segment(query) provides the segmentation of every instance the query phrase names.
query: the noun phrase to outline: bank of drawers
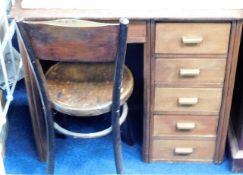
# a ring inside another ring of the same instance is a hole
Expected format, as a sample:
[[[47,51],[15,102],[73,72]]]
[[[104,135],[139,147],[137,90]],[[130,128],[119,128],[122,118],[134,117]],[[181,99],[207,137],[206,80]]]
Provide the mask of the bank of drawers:
[[[222,97],[222,92],[224,85],[225,72],[230,31],[230,23],[157,23],[155,34],[155,54],[154,91],[152,114],[152,130],[151,149],[151,160],[180,161],[213,161],[216,143],[217,129]]]

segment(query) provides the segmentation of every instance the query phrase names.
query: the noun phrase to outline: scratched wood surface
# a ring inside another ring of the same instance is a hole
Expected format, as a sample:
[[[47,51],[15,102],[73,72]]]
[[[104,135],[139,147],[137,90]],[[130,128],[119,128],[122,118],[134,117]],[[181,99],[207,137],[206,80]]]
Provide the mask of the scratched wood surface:
[[[153,161],[157,161],[161,160],[166,161],[185,161],[208,162],[212,162],[214,156],[215,148],[215,140],[174,140],[170,139],[166,140],[160,140],[154,139],[153,147],[152,156]],[[190,148],[192,149],[192,153],[187,154],[183,154],[175,153],[175,148],[180,148],[184,149]]]
[[[67,61],[80,61],[95,62],[112,61],[115,59],[117,50],[119,29],[119,24],[94,23],[87,23],[87,21],[79,20],[61,20],[57,21],[55,20],[50,22],[31,22],[25,21],[25,27],[29,36],[34,51],[37,58],[46,60]]]
[[[90,64],[66,63],[60,62],[50,68],[46,75],[48,91],[50,98],[55,109],[61,112],[72,115],[77,116],[90,116],[102,114],[110,111],[112,103],[112,97],[114,70],[114,64]],[[132,75],[129,69],[125,66],[123,81],[121,89],[121,104],[123,104],[130,96],[132,92],[134,83]]]

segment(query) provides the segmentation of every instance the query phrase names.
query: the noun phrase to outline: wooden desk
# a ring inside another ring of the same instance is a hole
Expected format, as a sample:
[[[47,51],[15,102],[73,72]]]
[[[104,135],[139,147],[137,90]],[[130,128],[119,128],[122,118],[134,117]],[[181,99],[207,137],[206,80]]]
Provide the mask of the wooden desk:
[[[200,1],[191,8],[186,8],[178,9],[173,8],[174,4],[180,2],[175,0],[162,9],[157,1],[153,3],[135,2],[131,3],[131,8],[129,3],[123,2],[121,3],[128,4],[128,8],[119,8],[114,5],[108,8],[85,9],[71,8],[65,9],[61,8],[49,9],[33,8],[23,9],[20,5],[20,0],[17,0],[15,5],[12,9],[11,16],[17,20],[37,20],[63,18],[75,18],[99,20],[116,20],[120,17],[124,16],[130,18],[129,34],[128,39],[129,43],[144,43],[144,128],[143,153],[145,162],[158,161],[213,161],[218,163],[223,160],[232,96],[242,28],[243,11],[238,4],[231,8],[229,6],[232,2],[228,1],[213,5],[207,1]],[[45,145],[43,133],[42,121],[40,116],[41,112],[39,108],[38,101],[39,101],[34,83],[27,64],[25,64],[27,90],[29,95],[29,102],[31,113],[33,126],[40,158],[44,161],[45,155]],[[210,8],[200,9],[200,4]],[[140,8],[135,5],[140,4],[144,5]],[[187,7],[185,3],[183,7]]]

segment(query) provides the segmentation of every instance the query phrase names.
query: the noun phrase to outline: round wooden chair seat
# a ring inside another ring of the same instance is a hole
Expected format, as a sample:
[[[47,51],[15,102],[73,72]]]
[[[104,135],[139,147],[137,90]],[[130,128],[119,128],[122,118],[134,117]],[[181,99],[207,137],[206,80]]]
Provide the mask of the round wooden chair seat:
[[[47,86],[48,94],[53,106],[53,108],[60,112],[70,115],[79,116],[88,116],[99,115],[110,111],[112,102],[113,81],[114,77],[114,64],[110,63],[98,63],[94,64],[84,63],[74,63],[60,62],[50,67],[46,74]],[[133,88],[134,81],[130,70],[125,66],[124,67],[123,81],[122,83],[120,100],[122,106],[130,96],[132,92]]]

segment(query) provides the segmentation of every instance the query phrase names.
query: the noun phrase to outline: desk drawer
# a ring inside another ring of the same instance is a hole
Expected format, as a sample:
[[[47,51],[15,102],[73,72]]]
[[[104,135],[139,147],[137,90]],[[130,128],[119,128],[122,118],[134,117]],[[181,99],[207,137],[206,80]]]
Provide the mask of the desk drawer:
[[[210,162],[213,160],[215,148],[215,140],[155,140],[153,141],[152,152],[152,160],[157,160],[176,161],[201,161]]]
[[[156,24],[155,49],[155,53],[178,54],[226,54],[228,50],[228,46],[230,30],[231,25],[228,23],[215,23],[217,24],[209,23],[159,23]]]
[[[222,94],[222,88],[164,88],[156,87],[155,90],[154,111],[158,113],[161,112],[165,113],[180,114],[184,114],[207,115],[218,115],[220,110]]]
[[[182,136],[184,138],[188,136],[205,137],[216,137],[218,118],[217,116],[195,116],[187,115],[189,116],[181,115],[154,115],[154,129],[153,136],[177,136],[181,137]]]
[[[160,84],[216,84],[222,87],[224,79],[225,73],[226,59],[198,59],[187,58],[183,59],[156,59],[156,62],[155,67],[156,65],[155,74],[155,82]]]
[[[145,43],[146,41],[146,22],[131,22],[129,25],[128,29],[128,33],[127,42],[130,43]]]

